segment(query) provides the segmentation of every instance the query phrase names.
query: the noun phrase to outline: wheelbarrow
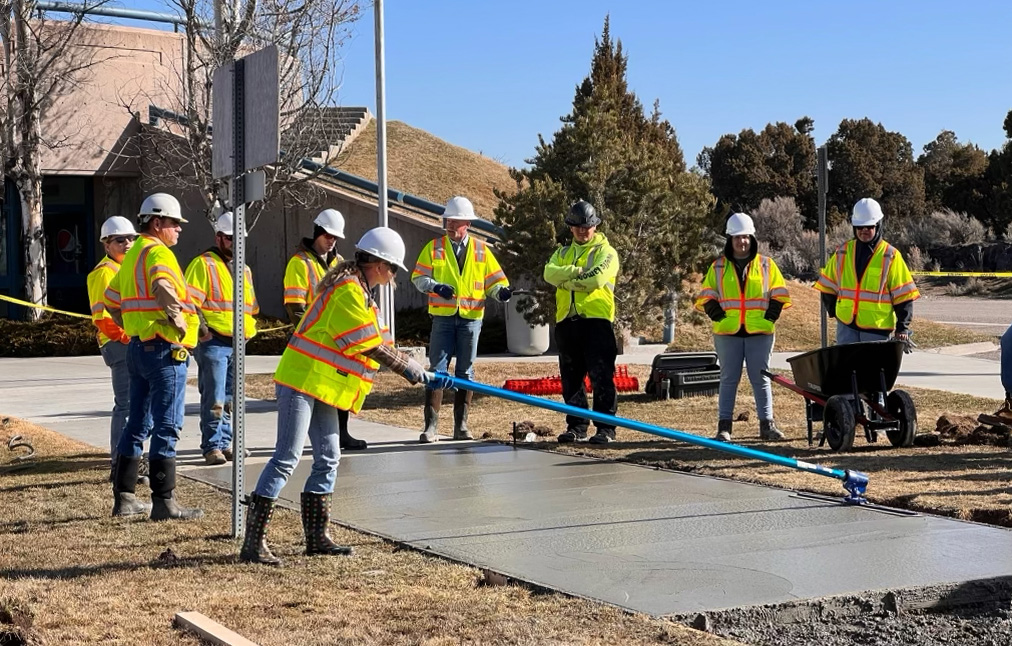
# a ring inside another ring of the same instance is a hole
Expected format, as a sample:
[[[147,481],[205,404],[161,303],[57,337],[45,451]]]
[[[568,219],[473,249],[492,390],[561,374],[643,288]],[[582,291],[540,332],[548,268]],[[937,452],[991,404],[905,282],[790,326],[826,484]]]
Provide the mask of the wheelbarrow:
[[[799,394],[805,399],[808,444],[813,445],[813,423],[821,421],[824,427],[819,439],[820,448],[826,441],[833,451],[847,451],[853,446],[858,423],[863,427],[866,440],[870,443],[877,443],[879,430],[884,432],[893,447],[912,447],[917,430],[916,408],[910,395],[901,389],[891,390],[898,375],[904,350],[903,341],[889,340],[829,346],[788,358],[795,381],[767,371],[762,372],[774,382]]]

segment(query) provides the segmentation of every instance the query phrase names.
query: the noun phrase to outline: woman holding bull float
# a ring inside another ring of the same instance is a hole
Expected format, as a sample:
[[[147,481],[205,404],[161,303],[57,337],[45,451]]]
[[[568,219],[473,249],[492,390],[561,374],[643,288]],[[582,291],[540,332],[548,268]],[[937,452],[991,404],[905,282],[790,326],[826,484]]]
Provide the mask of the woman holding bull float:
[[[434,382],[438,378],[406,355],[394,349],[387,327],[383,323],[370,291],[374,286],[390,284],[399,268],[404,269],[405,244],[394,230],[381,226],[365,233],[357,244],[355,258],[331,268],[317,287],[317,294],[288,343],[275,374],[278,408],[278,434],[275,452],[261,474],[254,492],[248,498],[249,507],[240,561],[280,566],[281,562],[267,547],[265,535],[278,496],[297,465],[308,435],[313,451],[313,466],[301,497],[301,510],[306,542],[306,554],[349,555],[353,549],[333,543],[327,532],[330,516],[330,505],[340,456],[338,410],[358,413],[372,385],[372,376],[382,364],[414,384]]]

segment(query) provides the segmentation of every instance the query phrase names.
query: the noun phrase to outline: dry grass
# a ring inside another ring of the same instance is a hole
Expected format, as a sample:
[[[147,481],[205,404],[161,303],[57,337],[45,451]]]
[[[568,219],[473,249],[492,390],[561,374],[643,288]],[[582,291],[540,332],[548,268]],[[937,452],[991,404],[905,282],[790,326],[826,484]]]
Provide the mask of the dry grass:
[[[387,148],[388,182],[391,187],[442,204],[455,195],[463,195],[470,199],[480,217],[491,220],[493,210],[498,203],[492,188],[507,190],[515,189],[515,183],[510,177],[506,166],[492,159],[442,140],[428,133],[398,121],[388,121],[387,126]],[[339,157],[335,165],[342,170],[376,181],[376,123],[374,119]]]
[[[335,538],[356,548],[353,558],[304,557],[301,553],[301,525],[297,513],[279,509],[271,528],[272,543],[288,567],[277,569],[236,563],[237,544],[229,537],[230,498],[221,491],[183,479],[178,489],[181,500],[204,508],[205,519],[188,523],[153,523],[142,519],[111,519],[107,461],[102,453],[37,426],[14,420],[4,426],[0,441],[16,433],[31,438],[38,452],[30,463],[15,464],[6,449],[0,455],[0,604],[26,607],[34,617],[31,633],[46,644],[106,643],[156,645],[200,643],[170,627],[174,612],[197,610],[260,644],[668,644],[697,646],[733,643],[668,622],[557,594],[536,593],[521,587],[480,587],[478,570],[432,558],[359,533],[335,528]],[[14,627],[0,625],[0,643],[20,643],[11,638]]]
[[[790,441],[778,443],[758,442],[758,425],[750,387],[744,378],[738,394],[737,412],[748,412],[750,420],[733,424],[735,441],[752,447],[835,468],[861,470],[870,476],[869,498],[878,503],[1012,527],[1012,487],[1008,484],[1012,467],[1007,448],[988,446],[955,446],[948,444],[931,448],[892,449],[883,433],[876,444],[867,443],[860,428],[852,452],[840,453],[807,445],[804,399],[774,384],[776,420]],[[753,460],[742,460],[713,450],[687,445],[620,428],[618,442],[602,449],[588,444],[559,445],[553,439],[533,446],[550,450],[653,465],[677,470],[799,490],[836,495],[844,494],[839,481]],[[665,401],[652,400],[642,393],[619,394],[618,415],[710,438],[716,427],[716,396],[707,396]],[[494,441],[510,441],[513,422],[530,421],[560,434],[566,427],[562,415],[501,399],[476,395],[469,420],[473,432]],[[388,372],[382,372],[361,414],[364,419],[409,428],[422,428],[422,392]],[[921,432],[934,430],[937,418],[944,414],[975,416],[998,409],[999,401],[926,389],[908,389],[916,402]],[[481,364],[477,377],[480,381],[499,386],[507,378],[556,376],[558,367],[548,363]],[[274,398],[268,375],[254,376],[249,395]],[[452,407],[444,406],[441,418],[443,432],[452,429]],[[639,377],[642,386],[649,374],[649,366],[629,366],[630,373]]]
[[[787,281],[792,301],[792,307],[784,311],[776,326],[776,340],[775,351],[800,352],[818,348],[820,331],[820,301],[819,294],[810,283]],[[932,348],[985,341],[997,342],[997,337],[916,317],[917,307],[915,302],[913,328],[915,341],[920,348]],[[701,312],[680,312],[674,343],[670,345],[670,349],[689,351],[712,347],[712,323]],[[835,320],[828,319],[828,337],[831,344],[835,338]]]

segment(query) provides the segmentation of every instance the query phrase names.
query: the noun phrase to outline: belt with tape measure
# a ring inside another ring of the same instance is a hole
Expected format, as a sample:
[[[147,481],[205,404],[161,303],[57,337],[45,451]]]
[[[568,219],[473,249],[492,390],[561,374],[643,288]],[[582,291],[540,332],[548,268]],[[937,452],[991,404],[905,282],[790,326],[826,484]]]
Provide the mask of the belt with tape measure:
[[[171,355],[173,359],[181,363],[187,361],[190,355],[189,350],[184,347],[179,346],[177,347],[173,347],[171,351]]]

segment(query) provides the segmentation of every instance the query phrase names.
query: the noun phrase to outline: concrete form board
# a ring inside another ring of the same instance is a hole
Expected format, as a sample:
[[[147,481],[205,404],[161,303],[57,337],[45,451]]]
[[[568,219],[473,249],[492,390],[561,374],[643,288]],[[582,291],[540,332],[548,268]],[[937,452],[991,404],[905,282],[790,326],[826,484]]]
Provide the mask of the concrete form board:
[[[1012,531],[937,517],[863,508],[775,489],[615,463],[496,445],[442,443],[346,455],[341,461],[333,511],[340,523],[459,561],[489,569],[517,579],[653,615],[663,615],[784,602],[869,591],[954,583],[1012,574]],[[294,504],[310,467],[303,460],[281,497]],[[200,477],[228,483],[228,469],[196,470]],[[248,481],[252,487],[263,464],[252,465]],[[966,557],[988,553],[988,559]]]

